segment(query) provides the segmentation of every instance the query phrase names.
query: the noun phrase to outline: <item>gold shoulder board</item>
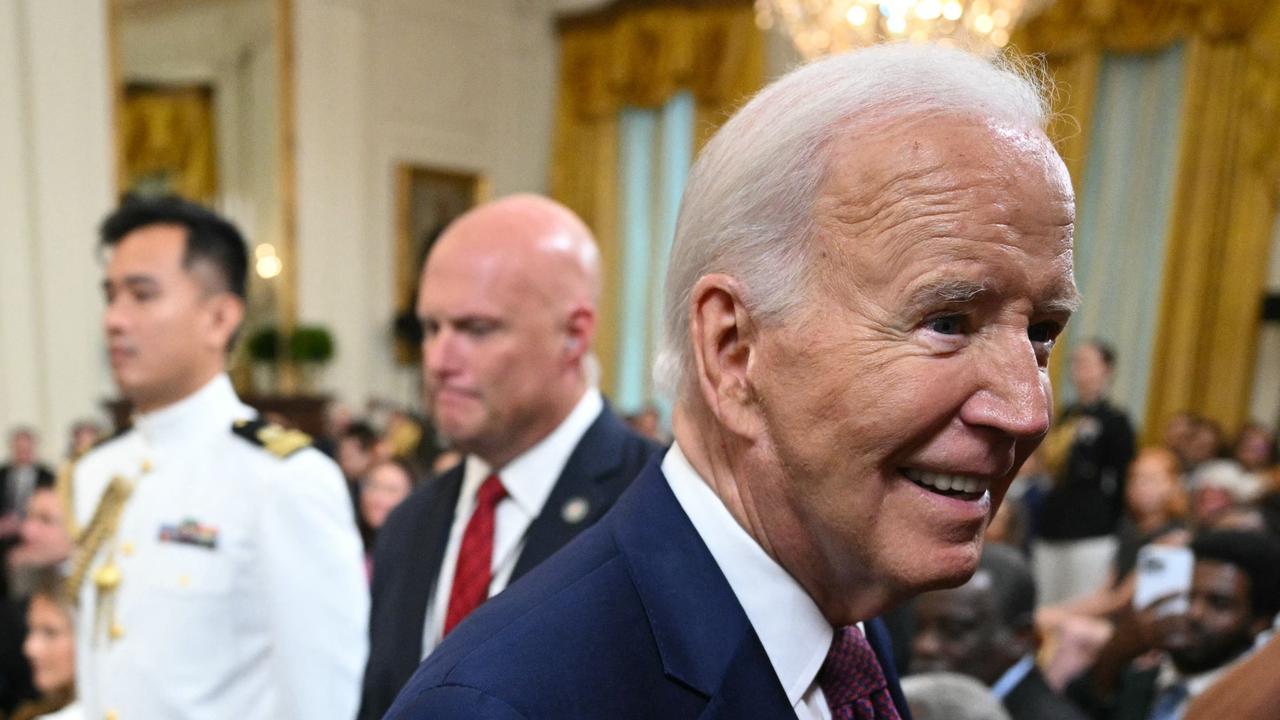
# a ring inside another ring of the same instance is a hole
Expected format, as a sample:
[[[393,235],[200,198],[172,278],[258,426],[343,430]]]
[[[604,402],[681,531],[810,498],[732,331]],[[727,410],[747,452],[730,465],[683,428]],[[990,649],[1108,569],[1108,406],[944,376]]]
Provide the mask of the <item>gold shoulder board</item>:
[[[300,431],[286,428],[260,420],[234,422],[232,430],[234,434],[259,446],[276,456],[283,459],[302,449],[311,446],[312,440],[310,436]]]

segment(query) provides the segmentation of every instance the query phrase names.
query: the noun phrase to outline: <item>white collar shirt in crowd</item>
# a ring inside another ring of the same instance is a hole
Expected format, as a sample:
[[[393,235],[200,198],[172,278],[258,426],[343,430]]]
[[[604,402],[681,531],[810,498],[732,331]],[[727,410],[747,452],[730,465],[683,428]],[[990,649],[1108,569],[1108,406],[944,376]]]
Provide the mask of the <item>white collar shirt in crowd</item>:
[[[1159,669],[1156,682],[1154,699],[1158,700],[1162,692],[1176,683],[1182,682],[1187,689],[1187,693],[1178,710],[1177,717],[1181,716],[1189,702],[1204,692],[1234,666],[1252,654],[1251,650],[1215,669],[1187,677],[1178,671],[1170,658],[1166,657],[1162,662]]]
[[[87,717],[262,720],[354,717],[358,703],[360,678],[367,652],[368,592],[362,565],[363,554],[345,481],[335,463],[309,447],[280,458],[232,431],[233,421],[250,419],[257,413],[240,402],[224,374],[180,402],[137,418],[134,429],[88,453],[75,467],[73,514],[82,527],[89,523],[105,487],[117,476],[134,482],[114,536],[102,545],[79,590],[80,612],[77,621],[77,692]],[[114,592],[99,594],[93,571],[109,563],[119,568],[121,580]]]
[[[541,512],[575,448],[605,407],[598,389],[589,387],[563,422],[545,438],[507,464],[498,474],[507,495],[496,507],[491,579],[488,597],[493,596],[505,589],[518,561],[528,529]],[[422,649],[424,659],[440,643],[463,534],[472,514],[479,487],[492,471],[488,464],[474,455],[466,455],[463,479],[439,576],[427,608]]]
[[[831,712],[816,679],[832,643],[835,632],[808,594],[737,522],[718,496],[693,468],[676,443],[663,459],[662,470],[677,500],[725,576],[760,640],[786,695],[800,720],[830,720]]]
[[[1025,679],[1035,666],[1035,658],[1033,654],[1027,654],[1007,670],[991,687],[991,693],[994,697],[1003,702],[1008,695]]]

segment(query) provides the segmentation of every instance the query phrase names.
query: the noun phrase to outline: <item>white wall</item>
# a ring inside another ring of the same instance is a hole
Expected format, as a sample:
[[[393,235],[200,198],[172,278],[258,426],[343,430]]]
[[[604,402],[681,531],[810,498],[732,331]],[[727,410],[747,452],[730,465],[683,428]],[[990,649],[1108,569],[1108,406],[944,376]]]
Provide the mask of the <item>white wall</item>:
[[[95,254],[96,225],[113,204],[113,176],[105,3],[80,0],[6,0],[0,3],[0,430],[18,423],[33,424],[42,432],[42,455],[51,460],[62,455],[68,427],[74,419],[96,413],[98,401],[111,394],[98,318],[101,310],[100,273]]]
[[[299,306],[302,321],[330,325],[340,347],[326,382],[341,398],[358,403],[370,396],[417,404],[417,369],[395,366],[390,324],[395,308],[395,167],[404,162],[476,171],[489,179],[494,197],[520,191],[546,192],[555,100],[556,56],[552,3],[533,0],[294,0],[296,41]]]

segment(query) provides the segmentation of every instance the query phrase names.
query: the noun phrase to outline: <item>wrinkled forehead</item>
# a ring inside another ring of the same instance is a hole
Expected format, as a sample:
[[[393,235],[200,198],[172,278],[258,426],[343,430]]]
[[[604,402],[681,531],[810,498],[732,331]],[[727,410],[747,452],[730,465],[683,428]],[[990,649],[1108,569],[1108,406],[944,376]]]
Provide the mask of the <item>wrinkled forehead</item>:
[[[972,115],[912,116],[850,126],[832,140],[826,174],[816,200],[814,213],[820,240],[862,260],[857,267],[835,267],[839,271],[857,272],[865,282],[892,282],[910,261],[924,252],[940,262],[962,262],[992,251],[991,245],[1053,263],[1073,292],[1071,277],[1071,242],[1074,224],[1074,196],[1067,170],[1045,134],[1039,128],[1014,126]],[[847,253],[833,252],[836,260]]]

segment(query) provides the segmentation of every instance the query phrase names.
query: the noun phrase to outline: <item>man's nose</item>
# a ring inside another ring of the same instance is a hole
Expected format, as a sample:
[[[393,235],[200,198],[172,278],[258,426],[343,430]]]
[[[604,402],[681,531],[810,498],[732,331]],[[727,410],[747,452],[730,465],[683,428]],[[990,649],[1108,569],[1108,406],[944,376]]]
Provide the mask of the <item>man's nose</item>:
[[[438,376],[449,373],[456,368],[458,361],[458,335],[447,328],[441,328],[424,339],[423,346],[423,353],[424,371],[430,376]]]
[[[988,352],[975,358],[980,365],[976,370],[981,379],[978,389],[966,404],[961,416],[967,424],[993,428],[1015,439],[1028,439],[1043,436],[1047,431],[1051,420],[1052,402],[1048,379],[1036,356],[1034,347],[1023,331],[1020,338],[1007,338],[990,348]]]
[[[108,300],[104,309],[102,318],[103,326],[108,335],[119,332],[123,329],[126,322],[126,316],[121,302],[118,300]]]

